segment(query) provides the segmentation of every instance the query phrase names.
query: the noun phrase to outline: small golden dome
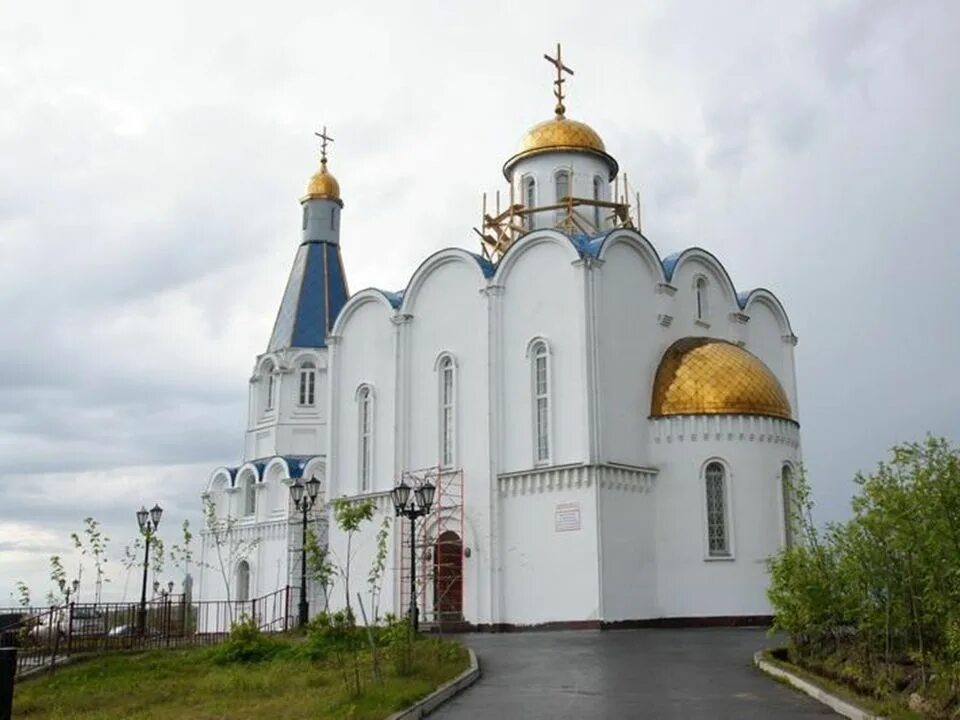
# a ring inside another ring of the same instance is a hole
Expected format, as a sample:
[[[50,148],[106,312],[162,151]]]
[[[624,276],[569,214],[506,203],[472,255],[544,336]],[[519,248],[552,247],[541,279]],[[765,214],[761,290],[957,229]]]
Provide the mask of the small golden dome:
[[[714,414],[756,415],[792,419],[791,409],[786,394],[773,372],[755,355],[730,342],[708,338],[685,338],[674,343],[664,354],[655,377],[651,408],[651,416]]]
[[[504,164],[504,173],[508,176],[509,169],[520,159],[547,152],[570,151],[586,152],[601,156],[610,166],[610,179],[616,176],[618,169],[616,161],[606,153],[605,146],[599,135],[587,124],[558,115],[552,119],[539,123],[529,130],[522,141],[519,151]]]
[[[317,199],[340,200],[340,190],[338,182],[334,176],[328,171],[326,161],[322,161],[320,170],[312,176],[307,187],[305,199]]]

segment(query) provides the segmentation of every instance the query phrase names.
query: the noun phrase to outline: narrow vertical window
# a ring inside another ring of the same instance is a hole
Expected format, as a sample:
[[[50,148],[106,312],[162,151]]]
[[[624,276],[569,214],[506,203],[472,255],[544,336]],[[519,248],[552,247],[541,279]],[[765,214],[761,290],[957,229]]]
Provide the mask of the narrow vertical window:
[[[599,202],[602,197],[602,189],[603,181],[601,177],[595,175],[593,182],[593,200]],[[595,228],[599,231],[601,228],[601,208],[595,204],[594,209],[594,222]]]
[[[792,468],[786,464],[782,467],[781,479],[785,537],[785,546],[789,548],[793,546],[794,542],[794,524],[792,494]]]
[[[440,452],[441,464],[444,468],[453,466],[454,461],[454,364],[451,357],[446,356],[441,360],[440,367]]]
[[[307,230],[308,220],[308,212],[309,214],[308,206],[305,204],[303,207],[302,230]]]
[[[299,404],[302,406],[313,406],[315,402],[316,369],[313,361],[306,361],[301,365],[299,383]]]
[[[708,309],[707,304],[707,282],[705,278],[701,277],[696,280],[695,291],[696,289],[696,303],[697,319],[702,321],[706,318]]]
[[[264,409],[268,411],[272,410],[274,406],[275,382],[274,371],[274,367],[272,363],[269,363],[264,366],[264,373],[266,376],[266,382],[264,404]]]
[[[373,421],[372,414],[373,410],[371,392],[370,388],[365,386],[360,391],[358,396],[359,412],[359,444],[358,453],[359,477],[361,493],[370,490],[372,458],[372,425]]]
[[[570,173],[567,171],[560,171],[555,175],[556,189],[556,202],[560,203],[565,198],[569,197],[570,193]]]
[[[336,231],[336,227],[337,211],[335,207],[331,207],[330,212],[331,212],[330,219],[330,228],[332,231]]]
[[[244,516],[250,516],[255,515],[256,511],[256,487],[255,480],[252,476],[248,476],[246,479],[243,490],[244,490]]]
[[[524,184],[524,194],[525,206],[527,210],[532,210],[536,204],[536,192],[535,181],[533,177],[526,177],[523,182]],[[532,212],[526,215],[526,225],[528,230],[534,229],[534,216]]]
[[[550,458],[550,443],[549,436],[550,408],[548,354],[546,343],[538,340],[532,347],[533,368],[534,413],[536,461],[541,462],[547,462]]]
[[[249,562],[242,560],[237,564],[236,581],[236,591],[235,596],[237,601],[248,601],[250,598],[250,571]]]
[[[708,554],[712,557],[724,557],[730,555],[727,521],[727,508],[724,467],[719,463],[713,462],[706,466],[705,477],[705,485],[707,510]]]

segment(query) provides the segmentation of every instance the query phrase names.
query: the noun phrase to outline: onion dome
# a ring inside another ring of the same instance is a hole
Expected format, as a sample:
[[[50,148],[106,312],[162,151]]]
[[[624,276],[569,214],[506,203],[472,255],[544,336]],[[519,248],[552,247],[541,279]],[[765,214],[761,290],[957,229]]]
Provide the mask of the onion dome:
[[[791,408],[785,392],[773,372],[756,356],[739,346],[726,341],[708,338],[685,338],[674,343],[665,353],[656,373],[652,395],[651,416],[732,414],[766,416],[792,420]]]
[[[554,118],[537,124],[527,132],[517,153],[506,162],[503,169],[505,175],[509,179],[512,167],[522,159],[549,152],[584,152],[598,156],[606,161],[610,169],[610,181],[614,178],[618,171],[618,165],[614,158],[607,154],[604,143],[597,132],[585,123],[569,119],[558,113]]]
[[[328,171],[325,157],[321,162],[321,167],[319,171],[312,176],[307,187],[306,194],[303,200],[318,199],[322,199],[340,201],[340,191],[339,184],[335,177]]]

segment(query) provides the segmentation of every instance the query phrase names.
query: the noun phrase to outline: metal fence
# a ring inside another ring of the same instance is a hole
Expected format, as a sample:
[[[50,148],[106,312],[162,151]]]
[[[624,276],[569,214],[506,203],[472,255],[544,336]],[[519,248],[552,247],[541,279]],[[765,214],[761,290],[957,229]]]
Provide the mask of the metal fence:
[[[266,596],[250,600],[190,602],[185,596],[172,595],[145,603],[73,603],[57,607],[0,609],[0,647],[17,647],[17,679],[42,668],[52,668],[75,655],[171,647],[183,647],[218,643],[227,635],[232,624],[242,618],[251,618],[263,632],[283,632],[296,623],[296,588],[286,587]]]

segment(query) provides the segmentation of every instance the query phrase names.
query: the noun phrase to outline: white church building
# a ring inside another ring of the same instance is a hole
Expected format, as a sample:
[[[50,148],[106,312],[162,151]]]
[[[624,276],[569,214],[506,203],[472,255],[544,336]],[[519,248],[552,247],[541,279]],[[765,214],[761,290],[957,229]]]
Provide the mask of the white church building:
[[[366,582],[382,519],[394,515],[390,492],[398,482],[431,482],[438,487],[433,512],[416,524],[416,591],[422,621],[444,620],[482,629],[540,626],[600,627],[624,624],[747,623],[770,616],[766,560],[790,540],[788,478],[801,457],[794,352],[797,341],[781,302],[768,289],[738,291],[718,258],[697,246],[663,257],[640,230],[639,213],[613,156],[593,128],[567,117],[563,101],[564,66],[557,51],[556,114],[528,131],[518,150],[503,165],[508,200],[485,215],[478,252],[453,246],[425,258],[402,290],[363,289],[350,295],[340,251],[343,201],[325,154],[302,200],[303,228],[271,338],[252,368],[243,462],[213,470],[205,491],[220,518],[233,518],[235,538],[258,542],[228,569],[234,598],[255,598],[299,582],[300,515],[290,501],[289,484],[315,477],[322,482],[318,512],[311,518],[336,563],[346,564],[346,540],[328,508],[332,498],[372,499],[377,513],[353,538],[351,593],[370,594]],[[390,533],[380,612],[407,612],[411,578],[409,525],[397,518]],[[196,588],[203,599],[223,599],[227,591],[219,573],[206,568]],[[331,609],[344,606],[342,580],[328,598]],[[310,586],[311,614],[324,606],[317,589]],[[211,537],[205,533],[202,551],[211,565]]]

